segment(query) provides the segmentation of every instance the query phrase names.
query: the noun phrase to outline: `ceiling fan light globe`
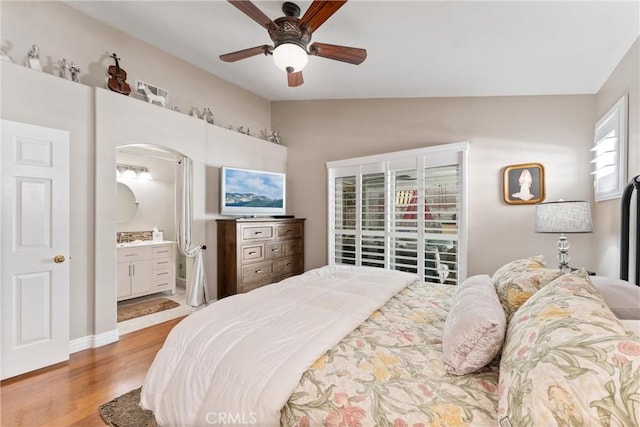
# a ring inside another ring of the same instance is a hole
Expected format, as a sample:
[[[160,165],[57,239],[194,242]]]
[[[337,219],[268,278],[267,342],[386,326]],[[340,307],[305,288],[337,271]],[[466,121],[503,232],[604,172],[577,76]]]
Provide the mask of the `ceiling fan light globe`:
[[[272,54],[275,63],[277,67],[284,71],[291,72],[297,72],[302,70],[306,65],[308,61],[308,56],[305,50],[301,47],[292,43],[283,43],[274,49]],[[289,67],[294,71],[288,71]]]

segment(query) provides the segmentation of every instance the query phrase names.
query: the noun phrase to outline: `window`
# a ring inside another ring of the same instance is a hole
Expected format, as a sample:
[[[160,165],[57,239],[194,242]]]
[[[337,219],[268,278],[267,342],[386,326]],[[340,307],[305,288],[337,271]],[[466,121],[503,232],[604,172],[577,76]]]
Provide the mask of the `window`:
[[[467,143],[458,143],[327,163],[329,179],[329,264],[347,264],[391,269],[415,273],[423,280],[437,283],[458,284],[465,276],[466,245],[465,206],[465,172]]]
[[[615,104],[595,126],[594,146],[591,151],[595,154],[592,162],[594,166],[593,173],[594,177],[595,201],[601,201],[621,197],[626,177],[626,150],[627,128],[627,97],[626,95]]]

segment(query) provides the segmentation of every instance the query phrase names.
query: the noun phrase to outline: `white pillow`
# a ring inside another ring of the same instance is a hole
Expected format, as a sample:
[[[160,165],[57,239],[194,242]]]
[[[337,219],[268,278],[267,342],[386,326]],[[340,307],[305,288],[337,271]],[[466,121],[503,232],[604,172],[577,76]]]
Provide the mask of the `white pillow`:
[[[500,351],[504,340],[506,325],[505,313],[501,305],[491,278],[487,275],[478,275],[466,279],[460,286],[453,298],[451,308],[444,325],[442,339],[443,367],[446,372],[456,375],[462,375],[479,370],[490,362]]]
[[[601,294],[606,303],[617,318],[622,319],[640,320],[640,287],[629,282],[614,278],[599,276],[590,276],[591,281]]]

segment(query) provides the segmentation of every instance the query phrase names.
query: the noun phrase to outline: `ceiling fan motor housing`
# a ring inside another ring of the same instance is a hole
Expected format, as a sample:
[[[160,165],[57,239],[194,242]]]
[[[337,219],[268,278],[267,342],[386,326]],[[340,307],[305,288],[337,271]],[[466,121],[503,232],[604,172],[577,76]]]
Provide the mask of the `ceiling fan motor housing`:
[[[299,18],[286,16],[273,20],[277,27],[269,30],[270,37],[274,43],[274,48],[277,48],[280,44],[287,43],[291,43],[297,45],[306,51],[307,51],[307,46],[311,39],[311,33],[305,25],[302,29],[298,24]]]

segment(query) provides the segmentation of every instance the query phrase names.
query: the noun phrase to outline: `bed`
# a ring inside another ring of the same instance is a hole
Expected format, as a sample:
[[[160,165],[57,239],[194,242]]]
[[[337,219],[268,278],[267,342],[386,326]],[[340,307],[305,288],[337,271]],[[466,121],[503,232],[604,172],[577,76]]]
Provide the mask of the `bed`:
[[[419,283],[412,274],[369,267],[325,266],[242,295],[226,298],[189,316],[173,329],[146,376],[141,395],[141,407],[152,410],[159,425],[185,426],[208,425],[313,426],[486,426],[591,425],[636,426],[640,424],[640,338],[614,314],[599,289],[608,289],[609,279],[592,280],[584,270],[564,275],[545,267],[541,256],[511,261],[492,274],[469,277],[459,286]],[[628,319],[639,314],[640,288],[618,282],[620,294],[614,295],[616,310]]]
[[[222,425],[305,426],[551,426],[603,425],[608,426],[639,426],[640,418],[640,287],[628,283],[629,211],[632,190],[640,186],[638,176],[626,188],[622,208],[621,280],[589,275],[583,269],[567,274],[546,267],[541,256],[510,261],[492,274],[469,277],[458,286],[418,282],[412,274],[370,267],[328,266],[244,294],[226,298],[186,318],[171,332],[147,374],[141,393],[141,406],[154,412],[158,424],[176,426]],[[635,281],[638,286],[639,256],[636,248]]]

